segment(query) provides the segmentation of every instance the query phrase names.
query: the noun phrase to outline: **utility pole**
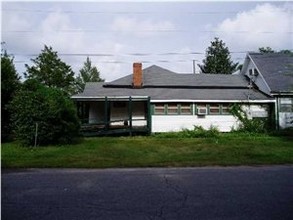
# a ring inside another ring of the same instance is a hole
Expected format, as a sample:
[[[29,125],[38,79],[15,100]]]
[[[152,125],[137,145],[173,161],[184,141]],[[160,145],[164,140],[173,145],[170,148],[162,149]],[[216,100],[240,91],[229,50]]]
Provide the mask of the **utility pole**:
[[[197,60],[193,60],[193,74],[196,74],[195,69],[195,61]]]

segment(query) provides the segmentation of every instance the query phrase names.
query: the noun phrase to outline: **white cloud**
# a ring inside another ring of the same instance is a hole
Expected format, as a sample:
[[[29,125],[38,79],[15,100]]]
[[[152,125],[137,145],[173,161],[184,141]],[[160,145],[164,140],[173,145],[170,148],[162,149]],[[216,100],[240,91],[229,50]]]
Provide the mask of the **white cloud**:
[[[219,33],[219,37],[224,40],[228,46],[234,50],[258,50],[259,47],[264,47],[268,46],[276,50],[285,49],[292,49],[292,35],[293,27],[292,14],[290,13],[289,4],[281,6],[276,6],[268,3],[258,5],[252,10],[239,13],[233,18],[227,19],[220,23],[215,29]]]
[[[122,69],[120,64],[105,64],[102,62],[106,62],[117,59],[117,54],[121,53],[125,45],[110,39],[104,39],[100,40],[82,31],[82,29],[74,24],[70,15],[59,10],[48,14],[37,22],[32,20],[28,17],[24,17],[19,14],[9,14],[5,16],[5,22],[2,27],[3,33],[2,38],[7,44],[8,51],[11,51],[16,54],[39,54],[44,47],[43,45],[52,46],[53,50],[58,52],[58,54],[83,54],[100,53],[113,54],[113,57],[94,56],[90,57],[93,65],[97,66],[101,73],[101,76],[109,81],[120,77],[126,73]],[[62,60],[72,67],[76,75],[82,67],[86,57],[80,56],[63,56],[59,55]],[[15,55],[15,60],[25,60],[27,65],[32,65],[30,58],[36,58]],[[16,65],[20,74],[25,71],[24,64],[22,63]],[[8,32],[12,30],[27,30],[33,32]],[[70,32],[70,30],[76,30],[79,32]]]
[[[113,22],[110,28],[114,31],[118,31],[125,34],[130,34],[141,37],[146,37],[160,34],[160,32],[165,31],[170,31],[175,30],[174,26],[171,22],[167,21],[155,21],[150,19],[144,20],[140,20],[142,21],[133,18],[125,17],[117,17]]]

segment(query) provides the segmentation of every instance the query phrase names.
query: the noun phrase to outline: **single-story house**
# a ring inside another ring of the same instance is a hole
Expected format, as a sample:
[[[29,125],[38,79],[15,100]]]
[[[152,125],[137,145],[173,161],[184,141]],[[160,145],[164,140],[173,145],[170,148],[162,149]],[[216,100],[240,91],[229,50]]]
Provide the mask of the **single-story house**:
[[[247,76],[253,84],[254,84],[258,87],[260,91],[275,98],[275,111],[277,129],[282,128],[293,127],[293,54],[275,53],[270,53],[266,54],[262,53],[253,53],[251,52],[247,54],[241,73],[241,74]]]
[[[239,103],[244,107],[251,118],[260,117],[272,117],[275,100],[268,95],[260,91],[251,84],[245,75],[240,74],[236,75],[224,74],[179,74],[155,65],[142,69],[142,63],[133,63],[133,73],[111,82],[101,83],[87,83],[83,92],[71,97],[77,102],[79,116],[82,120],[84,130],[91,131],[91,135],[105,134],[126,131],[131,133],[135,132],[144,132],[148,133],[159,132],[179,131],[185,128],[191,129],[195,126],[201,126],[207,129],[212,126],[216,127],[223,132],[227,132],[238,126],[238,121],[229,111],[230,104]]]

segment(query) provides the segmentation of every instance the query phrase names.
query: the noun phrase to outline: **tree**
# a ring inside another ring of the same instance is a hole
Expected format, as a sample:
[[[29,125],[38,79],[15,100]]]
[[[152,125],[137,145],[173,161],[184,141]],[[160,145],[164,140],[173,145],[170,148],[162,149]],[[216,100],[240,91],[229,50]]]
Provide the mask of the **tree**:
[[[228,47],[226,47],[224,42],[218,38],[215,38],[215,40],[211,42],[211,46],[208,47],[206,51],[206,57],[203,61],[203,65],[198,64],[198,65],[203,73],[222,74],[231,74],[235,71],[236,71],[238,63],[234,64],[231,60],[230,52],[229,51]]]
[[[12,118],[13,126],[16,138],[19,139],[22,144],[26,146],[32,146],[35,142],[35,135],[37,132],[37,145],[62,144],[70,143],[78,136],[80,127],[75,106],[70,98],[63,93],[60,89],[46,86],[34,79],[28,79],[23,84],[22,88],[18,91],[10,105],[12,112]]]
[[[92,66],[91,60],[90,60],[88,56],[85,63],[84,61],[84,65],[82,69],[80,69],[80,71],[79,75],[76,79],[77,82],[78,92],[82,92],[84,89],[86,83],[89,82],[105,82],[103,81],[105,80],[100,78],[100,73],[97,69],[97,68]]]
[[[8,140],[11,134],[11,121],[10,123],[11,114],[8,108],[9,103],[11,102],[20,84],[19,80],[20,78],[17,73],[15,67],[13,63],[13,57],[9,56],[5,50],[3,54],[1,52],[1,141],[4,142]]]
[[[259,50],[260,53],[275,53],[275,51],[270,47],[260,47]]]
[[[36,79],[42,84],[46,86],[54,88],[58,88],[64,91],[68,94],[72,94],[74,91],[75,82],[74,73],[71,69],[71,67],[62,61],[58,56],[57,52],[53,51],[52,47],[49,47],[45,45],[44,48],[36,59],[31,59],[34,64],[34,66],[25,65],[27,69],[25,74],[24,74],[27,79]]]

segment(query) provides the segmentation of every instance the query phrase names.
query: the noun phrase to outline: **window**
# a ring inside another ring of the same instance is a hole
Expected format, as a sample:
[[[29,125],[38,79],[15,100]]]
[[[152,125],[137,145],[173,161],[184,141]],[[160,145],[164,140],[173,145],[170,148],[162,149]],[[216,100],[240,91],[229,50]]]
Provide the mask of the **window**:
[[[254,76],[258,76],[258,74],[259,74],[257,69],[254,69]]]
[[[181,103],[180,108],[180,114],[185,115],[192,115],[192,109],[191,104],[185,103]]]
[[[169,114],[178,114],[178,105],[175,103],[170,103],[169,105],[168,103],[167,112]]]
[[[220,114],[220,105],[218,104],[210,104],[209,111],[209,113],[214,115],[215,114]]]
[[[154,114],[161,115],[165,114],[165,105],[160,103],[161,104],[155,104],[154,107]]]
[[[249,69],[249,75],[252,76],[253,74],[253,70],[251,69]]]
[[[230,111],[229,104],[222,104],[222,114],[230,114],[230,112],[229,109]]]
[[[293,99],[289,98],[284,98],[280,99],[280,112],[293,112]]]

